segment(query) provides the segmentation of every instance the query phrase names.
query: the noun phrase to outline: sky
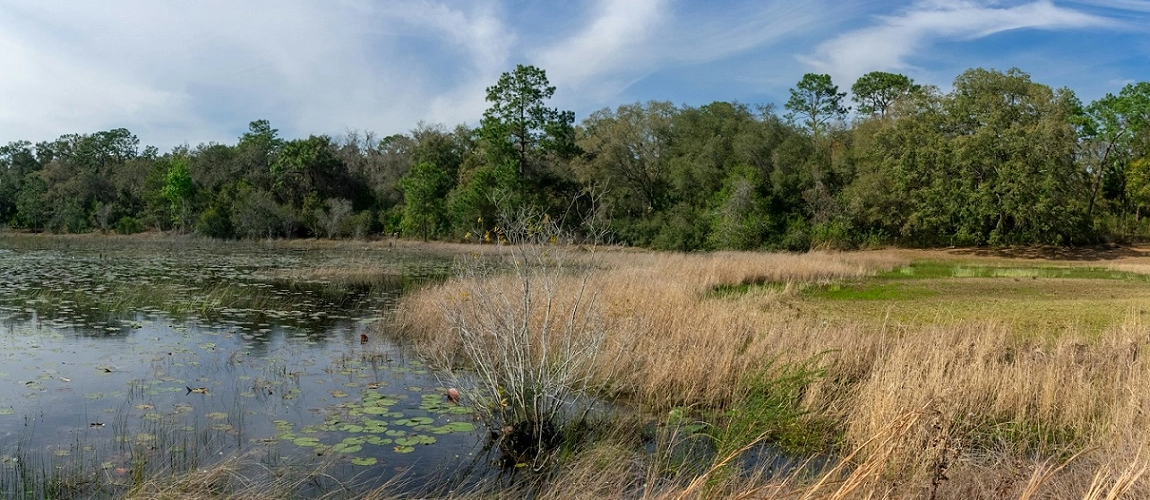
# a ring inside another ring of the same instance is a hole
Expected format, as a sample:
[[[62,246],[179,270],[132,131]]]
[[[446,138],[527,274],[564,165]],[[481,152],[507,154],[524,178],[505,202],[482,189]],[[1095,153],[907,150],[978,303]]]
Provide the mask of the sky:
[[[870,71],[896,72],[947,91],[955,77],[970,68],[1021,69],[1041,84],[1072,89],[1087,104],[1132,82],[1150,80],[1150,0],[567,0],[562,2],[517,0],[118,0],[114,1],[6,0],[0,5],[0,145],[14,140],[43,141],[67,134],[126,128],[164,153],[182,144],[235,143],[253,120],[266,119],[288,139],[369,131],[381,136],[412,131],[418,124],[476,125],[487,107],[484,90],[519,63],[541,67],[557,89],[550,106],[575,112],[577,121],[596,110],[655,99],[693,107],[720,100],[781,106],[804,73],[826,73],[845,92],[858,77]]]

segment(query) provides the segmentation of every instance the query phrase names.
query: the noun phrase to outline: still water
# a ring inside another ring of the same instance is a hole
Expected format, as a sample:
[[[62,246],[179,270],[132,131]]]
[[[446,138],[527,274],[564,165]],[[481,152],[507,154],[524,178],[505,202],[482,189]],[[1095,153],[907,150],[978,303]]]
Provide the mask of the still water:
[[[147,475],[209,467],[225,458],[240,456],[256,471],[323,466],[334,481],[366,488],[400,477],[410,490],[450,489],[476,468],[485,468],[487,438],[467,407],[447,401],[445,384],[409,350],[382,333],[397,296],[414,282],[447,272],[451,262],[442,257],[372,247],[312,249],[187,241],[117,244],[65,239],[14,241],[0,237],[0,496],[29,495],[55,481],[77,497],[112,495]]]

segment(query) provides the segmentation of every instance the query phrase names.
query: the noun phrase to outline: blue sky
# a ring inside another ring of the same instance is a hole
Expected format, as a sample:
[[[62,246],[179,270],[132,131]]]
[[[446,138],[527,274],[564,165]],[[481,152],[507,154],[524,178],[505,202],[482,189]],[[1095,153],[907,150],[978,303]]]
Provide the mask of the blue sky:
[[[1021,68],[1042,84],[1072,89],[1087,103],[1132,82],[1150,80],[1150,0],[933,0],[911,1],[758,0],[579,0],[556,2],[517,0],[242,0],[77,2],[73,0],[6,0],[0,7],[0,141],[52,139],[65,133],[85,133],[124,127],[164,152],[182,143],[234,142],[252,120],[267,119],[288,139],[323,133],[337,136],[350,130],[373,131],[379,136],[410,131],[417,123],[476,124],[486,106],[483,90],[518,63],[541,66],[558,89],[552,105],[576,112],[577,120],[598,109],[652,99],[696,106],[719,100],[781,105],[804,72],[829,73],[844,91],[862,74],[875,70],[898,72],[947,90],[956,75],[969,68]]]

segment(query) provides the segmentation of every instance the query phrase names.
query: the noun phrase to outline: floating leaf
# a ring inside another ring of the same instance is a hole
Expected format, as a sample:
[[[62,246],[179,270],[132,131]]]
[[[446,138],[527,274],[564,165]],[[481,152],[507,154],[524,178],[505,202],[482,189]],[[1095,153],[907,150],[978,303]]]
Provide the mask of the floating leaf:
[[[378,460],[374,457],[356,457],[351,459],[351,463],[355,465],[362,466],[368,466],[376,464]]]
[[[293,440],[293,444],[303,447],[314,447],[320,444],[318,438],[308,437],[300,437]]]
[[[412,446],[397,445],[392,449],[397,453],[408,453],[412,452],[416,449]]]
[[[353,445],[345,443],[339,443],[331,447],[332,451],[340,453],[348,453],[346,454],[356,453],[362,450],[362,445]]]
[[[222,420],[228,418],[228,414],[223,412],[213,412],[205,415],[206,418],[213,420]]]
[[[451,422],[441,427],[448,429],[453,432],[470,432],[476,430],[476,425],[472,423],[468,422]]]
[[[410,426],[425,425],[433,423],[434,419],[430,417],[412,417],[410,418],[400,419],[393,422],[397,425]]]

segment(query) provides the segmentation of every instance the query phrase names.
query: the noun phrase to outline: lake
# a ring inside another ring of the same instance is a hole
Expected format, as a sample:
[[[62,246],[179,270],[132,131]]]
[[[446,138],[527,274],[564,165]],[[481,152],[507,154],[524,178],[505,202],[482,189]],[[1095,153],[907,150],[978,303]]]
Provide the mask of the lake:
[[[399,477],[405,491],[444,491],[491,476],[489,439],[468,408],[447,400],[445,383],[408,348],[381,333],[398,296],[409,287],[451,272],[451,256],[417,249],[374,244],[306,242],[280,243],[219,242],[189,238],[51,237],[0,234],[0,497],[113,497],[150,476],[201,469],[238,456],[249,474],[308,474],[322,467],[325,474],[303,484],[318,494],[335,484],[369,488]]]

